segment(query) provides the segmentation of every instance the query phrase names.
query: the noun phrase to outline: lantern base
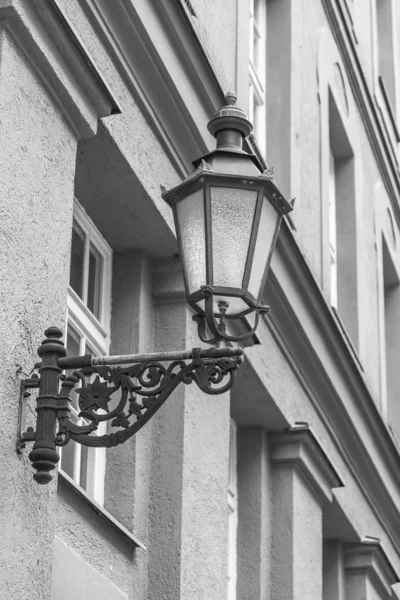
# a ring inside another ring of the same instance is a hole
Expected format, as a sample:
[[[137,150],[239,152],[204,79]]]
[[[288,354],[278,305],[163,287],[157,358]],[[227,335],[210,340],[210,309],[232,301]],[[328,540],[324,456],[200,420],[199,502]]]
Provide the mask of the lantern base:
[[[197,323],[198,335],[202,342],[211,345],[220,345],[222,341],[229,346],[233,342],[240,342],[246,340],[254,334],[258,326],[261,315],[267,315],[270,311],[269,305],[256,305],[241,313],[235,316],[225,316],[226,307],[223,311],[219,305],[221,312],[216,314],[213,311],[213,299],[211,295],[211,302],[206,300],[204,314],[195,314],[192,318]],[[229,319],[231,322],[240,320],[245,316],[255,312],[255,319],[254,324],[251,330],[241,335],[231,335],[226,332],[226,323],[225,319]],[[213,336],[207,338],[207,328]]]

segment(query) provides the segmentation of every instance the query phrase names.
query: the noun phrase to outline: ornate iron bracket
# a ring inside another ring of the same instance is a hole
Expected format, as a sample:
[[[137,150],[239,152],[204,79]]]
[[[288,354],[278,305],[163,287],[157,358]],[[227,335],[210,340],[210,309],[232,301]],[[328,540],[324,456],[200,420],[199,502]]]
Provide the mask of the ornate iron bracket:
[[[35,442],[29,457],[36,472],[33,477],[38,483],[45,484],[52,480],[51,472],[60,459],[56,447],[65,445],[71,440],[90,447],[112,447],[121,444],[138,432],[160,408],[180,383],[188,384],[195,382],[201,390],[208,394],[217,395],[228,391],[234,384],[243,352],[242,348],[213,348],[205,350],[198,348],[188,352],[171,352],[160,354],[95,357],[89,356],[67,357],[65,348],[61,340],[62,333],[58,328],[52,327],[45,331],[46,338],[38,350],[41,361],[36,366],[39,370],[39,378],[30,378],[22,382],[21,398],[25,398],[30,388],[39,387],[36,410],[37,414],[36,431],[20,431],[18,447],[19,452],[30,440]],[[71,407],[71,394],[74,390],[78,396],[79,418],[85,422],[77,425],[70,417]],[[110,422],[110,427],[116,430],[103,435],[95,434],[102,422]],[[73,370],[72,374],[63,375],[64,370]],[[133,363],[126,367],[119,366],[125,363]]]

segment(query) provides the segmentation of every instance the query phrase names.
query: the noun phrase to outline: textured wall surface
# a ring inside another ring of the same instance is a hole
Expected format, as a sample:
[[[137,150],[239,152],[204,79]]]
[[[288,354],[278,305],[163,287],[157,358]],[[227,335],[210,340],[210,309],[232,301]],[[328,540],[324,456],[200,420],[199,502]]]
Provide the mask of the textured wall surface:
[[[124,594],[105,577],[101,575],[84,561],[81,554],[75,552],[67,546],[57,537],[54,538],[54,578],[52,590],[52,598],[55,600],[70,600],[72,597],[75,600],[87,600],[90,598],[96,598],[96,600],[126,600],[127,596]]]
[[[193,384],[189,386],[180,386],[154,419],[151,470],[149,552],[149,599],[163,598],[172,600],[176,598],[211,600],[226,598],[227,527],[226,516],[228,460],[229,452],[229,396],[206,396]],[[198,344],[193,335],[194,329],[185,303],[176,301],[178,292],[182,298],[182,280],[175,261],[171,263],[166,262],[165,267],[158,265],[154,291],[156,296],[155,327],[155,338],[158,349],[192,347]]]
[[[2,257],[0,268],[0,334],[1,344],[0,401],[2,408],[2,433],[0,443],[0,477],[2,484],[0,518],[2,537],[0,552],[0,596],[8,599],[50,598],[53,529],[55,509],[55,485],[41,487],[33,483],[33,471],[28,463],[26,450],[20,458],[15,452],[18,412],[19,378],[15,375],[18,364],[28,373],[37,359],[35,352],[48,325],[64,326],[65,302],[68,277],[76,141],[62,118],[60,110],[52,101],[29,61],[13,38],[1,28],[0,113],[0,176],[1,198],[0,253]]]

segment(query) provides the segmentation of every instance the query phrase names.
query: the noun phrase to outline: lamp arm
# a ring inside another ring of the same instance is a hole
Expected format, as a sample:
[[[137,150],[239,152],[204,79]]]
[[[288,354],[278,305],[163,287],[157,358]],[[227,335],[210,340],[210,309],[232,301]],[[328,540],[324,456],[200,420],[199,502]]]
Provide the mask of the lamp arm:
[[[93,447],[113,447],[123,443],[138,432],[157,412],[180,383],[190,384],[194,380],[199,388],[206,393],[214,395],[223,393],[229,390],[235,382],[239,360],[228,358],[222,358],[215,360],[196,359],[188,364],[178,360],[166,368],[160,363],[143,363],[138,371],[136,364],[128,369],[113,368],[109,367],[104,368],[94,367],[90,370],[86,370],[86,376],[96,373],[108,382],[119,381],[109,395],[120,389],[121,397],[116,408],[108,413],[99,415],[91,408],[85,411],[81,411],[80,416],[88,419],[88,425],[78,426],[65,414],[60,414],[58,418],[59,428],[56,441],[56,445],[65,445],[64,438],[73,440],[83,445]],[[99,423],[111,420],[111,426],[123,428],[115,432],[100,436],[91,434],[97,430]],[[156,384],[156,389],[146,390],[140,385],[134,385],[131,378],[139,379],[147,388]],[[228,379],[222,387],[216,387],[227,375]],[[74,380],[78,379],[78,374],[74,373],[69,379]],[[147,374],[150,380],[144,384]],[[142,396],[142,402],[138,402],[138,396]],[[132,416],[134,421],[130,423]]]
[[[197,349],[187,352],[156,354],[150,355],[134,355],[137,362],[126,367],[106,365],[89,365],[89,357],[67,357],[60,338],[62,334],[56,327],[46,331],[47,338],[41,347],[42,360],[52,375],[51,382],[44,380],[42,373],[47,373],[46,369],[40,367],[39,387],[36,379],[27,380],[23,389],[38,387],[37,410],[38,414],[36,431],[26,431],[20,435],[20,449],[26,442],[35,441],[30,457],[36,472],[34,478],[40,483],[48,483],[52,478],[50,471],[54,469],[59,459],[56,447],[66,445],[71,440],[90,447],[112,447],[123,443],[138,432],[157,412],[180,383],[189,384],[195,382],[200,389],[207,394],[218,395],[228,391],[234,384],[243,352],[242,348],[225,348]],[[79,417],[85,421],[80,426],[70,418],[72,391],[78,394]],[[109,422],[114,431],[101,436],[96,434],[102,422]],[[74,364],[83,367],[66,376],[61,374],[62,368]],[[124,363],[128,357],[103,357],[113,363]],[[170,362],[171,356],[183,356],[191,362],[180,359]],[[113,394],[117,396],[113,406]],[[45,415],[45,427],[41,424]],[[96,361],[94,356],[90,362]],[[48,410],[43,416],[44,409]]]

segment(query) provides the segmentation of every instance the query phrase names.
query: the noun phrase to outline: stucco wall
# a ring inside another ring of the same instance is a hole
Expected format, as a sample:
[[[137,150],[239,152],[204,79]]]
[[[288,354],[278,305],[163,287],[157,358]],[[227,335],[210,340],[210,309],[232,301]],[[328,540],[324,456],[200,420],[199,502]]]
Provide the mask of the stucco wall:
[[[50,598],[53,529],[55,512],[55,484],[43,487],[33,484],[32,471],[26,452],[20,457],[15,453],[20,377],[15,374],[19,365],[28,374],[37,360],[36,349],[40,344],[45,329],[50,325],[64,326],[65,302],[68,278],[76,139],[64,120],[59,106],[51,99],[44,84],[16,41],[1,25],[0,113],[1,127],[0,178],[1,182],[1,221],[0,247],[1,257],[0,316],[1,360],[0,391],[2,411],[1,461],[0,474],[2,485],[0,519],[2,538],[0,553],[0,596],[9,599]]]

